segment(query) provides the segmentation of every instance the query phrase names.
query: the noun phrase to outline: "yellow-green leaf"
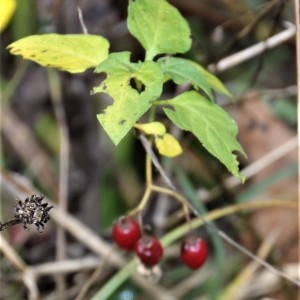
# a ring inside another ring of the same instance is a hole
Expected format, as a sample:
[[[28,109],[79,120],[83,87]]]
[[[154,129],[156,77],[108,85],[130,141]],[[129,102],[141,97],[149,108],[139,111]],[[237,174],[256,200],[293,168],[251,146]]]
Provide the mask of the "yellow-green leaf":
[[[163,135],[166,133],[166,129],[164,125],[160,122],[152,122],[150,123],[143,123],[145,124],[139,123],[135,124],[135,128],[136,128],[142,131],[146,134],[151,135]]]
[[[56,68],[60,70],[67,71],[71,73],[77,73],[82,72],[89,68],[96,66],[108,57],[108,50],[109,44],[106,39],[98,35],[78,34],[61,35],[59,34],[46,34],[42,35],[34,35],[23,38],[9,45],[8,48],[13,55],[22,55],[23,58],[31,60],[43,66]]]
[[[158,150],[160,154],[169,157],[173,157],[177,156],[182,153],[182,149],[179,143],[171,134],[167,133],[162,136],[156,136],[155,139],[155,143]]]
[[[125,136],[142,116],[151,106],[153,101],[157,99],[162,93],[163,74],[160,67],[155,62],[150,61],[134,63],[130,62],[130,52],[120,52],[118,53],[111,53],[108,58],[96,68],[96,72],[105,72],[107,75],[105,80],[98,86],[93,89],[93,93],[105,93],[113,99],[113,103],[106,108],[103,112],[97,115],[97,117],[102,126],[116,146]]]
[[[8,24],[12,17],[16,7],[16,1],[14,0],[0,0],[0,32],[2,32]]]

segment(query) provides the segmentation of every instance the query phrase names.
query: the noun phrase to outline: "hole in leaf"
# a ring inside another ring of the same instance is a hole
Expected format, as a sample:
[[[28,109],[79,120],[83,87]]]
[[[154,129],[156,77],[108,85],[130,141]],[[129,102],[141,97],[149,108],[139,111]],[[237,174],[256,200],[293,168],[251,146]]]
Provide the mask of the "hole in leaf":
[[[129,85],[130,85],[132,89],[136,90],[139,94],[143,92],[144,92],[145,88],[145,85],[139,80],[135,77],[131,77],[133,78],[130,78]]]
[[[126,121],[127,120],[123,119],[118,122],[119,125],[123,125]]]

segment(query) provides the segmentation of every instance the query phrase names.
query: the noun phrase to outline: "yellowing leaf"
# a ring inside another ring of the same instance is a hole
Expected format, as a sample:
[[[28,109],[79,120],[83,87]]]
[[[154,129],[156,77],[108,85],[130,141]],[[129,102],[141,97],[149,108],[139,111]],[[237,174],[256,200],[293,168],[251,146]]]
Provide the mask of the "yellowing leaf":
[[[139,123],[135,124],[135,128],[136,128],[142,131],[146,134],[151,135],[163,135],[166,133],[166,129],[164,125],[160,122],[150,122],[152,123],[147,123],[143,124]]]
[[[105,72],[107,75],[105,80],[98,86],[93,89],[93,93],[105,93],[113,99],[113,103],[106,108],[103,112],[97,115],[97,117],[102,126],[116,146],[134,126],[140,118],[151,106],[153,101],[157,99],[161,94],[162,90],[163,74],[160,68],[156,63],[151,61],[134,63],[130,62],[130,52],[120,52],[118,53],[111,53],[107,59],[96,68],[96,72]]]
[[[14,0],[0,0],[0,32],[2,32],[8,24],[12,17],[16,7],[16,1]]]
[[[13,55],[22,55],[23,58],[31,60],[43,66],[56,68],[60,70],[76,73],[83,72],[88,68],[95,67],[107,58],[109,44],[106,39],[98,35],[78,34],[63,35],[55,34],[46,34],[42,35],[34,35],[23,38],[9,45],[8,48]]]
[[[182,149],[179,143],[171,134],[167,133],[162,136],[156,136],[155,141],[156,146],[160,154],[169,157],[173,157],[177,156],[182,153]]]

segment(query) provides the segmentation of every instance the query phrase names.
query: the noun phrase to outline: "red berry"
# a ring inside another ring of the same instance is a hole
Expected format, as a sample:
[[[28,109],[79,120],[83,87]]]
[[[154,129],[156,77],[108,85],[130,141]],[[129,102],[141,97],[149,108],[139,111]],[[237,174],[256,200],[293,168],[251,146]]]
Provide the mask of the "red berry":
[[[144,235],[136,244],[135,249],[136,254],[140,259],[143,264],[147,267],[152,267],[158,264],[161,259],[163,255],[163,248],[161,244],[157,238],[153,236]]]
[[[208,250],[207,245],[205,241],[199,237],[193,236],[186,238],[182,243],[181,248],[181,258],[182,260],[190,269],[195,270],[201,267],[205,262],[207,258],[208,254]]]
[[[114,224],[112,234],[113,234],[113,238],[117,245],[121,248],[129,250],[133,250],[135,247],[136,242],[140,239],[141,235],[140,228],[138,224],[135,220],[128,216],[124,216],[126,217],[122,217]]]

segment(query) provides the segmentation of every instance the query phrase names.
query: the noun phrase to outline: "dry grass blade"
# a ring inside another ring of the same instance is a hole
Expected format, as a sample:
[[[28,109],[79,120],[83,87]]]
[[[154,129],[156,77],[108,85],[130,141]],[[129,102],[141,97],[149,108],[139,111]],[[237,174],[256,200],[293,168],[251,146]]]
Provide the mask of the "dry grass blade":
[[[53,168],[52,163],[48,155],[40,146],[37,142],[29,128],[22,122],[10,108],[5,106],[2,103],[1,112],[1,123],[0,121],[1,130],[6,138],[12,146],[14,150],[24,162],[30,168],[32,173],[38,178],[43,186],[47,189],[51,190],[55,195],[57,192],[57,185],[56,176]],[[47,172],[43,172],[46,168]]]
[[[228,300],[233,299],[238,300],[248,296],[245,293],[245,287],[247,287],[248,282],[254,278],[256,272],[260,265],[255,260],[246,266],[232,281],[224,292],[220,298],[220,300]],[[257,252],[257,256],[264,261],[270,253],[275,242],[281,230],[275,229],[271,235],[266,239],[265,239],[260,247]]]
[[[90,229],[82,223],[54,204],[53,214],[51,212],[51,217],[58,225],[62,227],[71,234],[84,245],[95,253],[102,257],[110,264],[118,268],[122,268],[128,261],[120,254],[115,251],[111,245],[102,239]],[[153,284],[139,274],[133,274],[132,279],[135,283],[149,293],[155,299],[167,299],[172,300],[176,299],[167,289],[157,284]],[[19,181],[8,173],[1,171],[0,176],[1,174],[0,180],[2,186],[13,195],[20,196],[24,193],[29,194],[38,193],[31,187],[25,186]],[[45,198],[49,205],[53,205],[53,202]]]
[[[7,240],[6,240],[2,234],[0,234],[0,249],[7,258],[13,265],[16,269],[23,272],[26,269],[27,265],[17,253]]]

